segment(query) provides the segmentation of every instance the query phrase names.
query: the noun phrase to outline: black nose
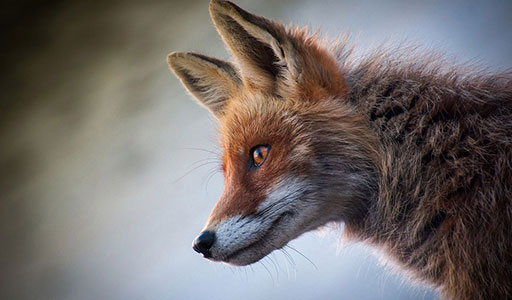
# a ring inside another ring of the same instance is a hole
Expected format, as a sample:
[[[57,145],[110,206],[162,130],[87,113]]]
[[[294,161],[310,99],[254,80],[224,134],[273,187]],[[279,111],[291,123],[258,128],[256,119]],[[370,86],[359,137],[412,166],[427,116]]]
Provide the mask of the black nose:
[[[196,238],[193,243],[193,248],[196,252],[201,253],[203,254],[205,258],[210,258],[211,256],[210,249],[213,244],[215,240],[215,233],[214,233],[210,231],[204,231],[197,237]]]

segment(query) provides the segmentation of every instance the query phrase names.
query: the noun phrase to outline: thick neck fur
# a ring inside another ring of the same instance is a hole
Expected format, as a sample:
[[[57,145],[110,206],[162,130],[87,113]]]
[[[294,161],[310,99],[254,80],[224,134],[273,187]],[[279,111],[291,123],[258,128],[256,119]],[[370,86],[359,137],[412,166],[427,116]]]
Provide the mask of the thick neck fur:
[[[195,53],[171,53],[168,58],[169,65],[188,90],[220,120],[224,152],[223,158],[226,181],[225,191],[210,216],[206,229],[217,230],[217,241],[206,250],[199,239],[197,247],[202,253],[215,259],[242,265],[254,262],[303,233],[331,221],[345,221],[345,231],[349,236],[372,243],[385,251],[414,277],[439,288],[443,296],[452,299],[512,299],[512,241],[510,229],[512,222],[512,73],[492,74],[462,66],[453,68],[439,55],[422,53],[413,49],[390,49],[358,59],[352,59],[350,47],[342,42],[330,49],[318,36],[301,29],[286,28],[280,24],[252,14],[227,1],[211,0],[210,14],[218,31],[235,58],[235,64]],[[249,173],[251,148],[271,143],[272,151],[268,163]],[[286,206],[286,213],[270,214],[257,210],[267,203],[280,203]],[[252,222],[249,230],[235,227],[241,216]],[[263,224],[270,224],[270,235],[258,235]],[[244,244],[249,237],[261,243]],[[285,194],[294,201],[282,201]]]
[[[378,55],[347,70],[349,100],[367,120],[380,145],[381,170],[378,197],[371,205],[363,224],[347,227],[347,233],[385,248],[390,256],[411,272],[414,277],[425,279],[435,286],[443,286],[442,294],[452,299],[508,299],[512,296],[512,246],[509,238],[512,213],[512,74],[462,76],[462,70],[443,72],[439,64],[418,57],[404,61]],[[503,278],[504,282],[497,282],[496,278]]]

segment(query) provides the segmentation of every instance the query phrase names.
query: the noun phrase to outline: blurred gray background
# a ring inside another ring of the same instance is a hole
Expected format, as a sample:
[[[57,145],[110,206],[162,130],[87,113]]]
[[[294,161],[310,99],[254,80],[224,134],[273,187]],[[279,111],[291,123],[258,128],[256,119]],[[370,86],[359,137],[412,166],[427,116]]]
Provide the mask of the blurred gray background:
[[[229,57],[209,20],[207,1],[54,1],[6,0],[0,9],[2,42],[0,61],[1,68],[0,137],[0,299],[435,299],[437,294],[427,288],[412,285],[380,261],[378,252],[363,245],[340,242],[340,228],[307,234],[292,243],[287,254],[279,252],[252,267],[236,268],[208,262],[192,251],[190,242],[200,230],[221,192],[223,181],[217,163],[218,156],[216,124],[207,111],[194,103],[167,68],[166,55],[172,51],[195,51],[223,58]],[[499,71],[512,67],[512,1],[418,1],[396,0],[299,1],[239,0],[238,4],[252,12],[289,23],[319,27],[326,35],[334,37],[340,32],[350,32],[360,40],[355,51],[364,51],[388,40],[408,39],[429,49],[437,49],[460,61],[473,61]]]

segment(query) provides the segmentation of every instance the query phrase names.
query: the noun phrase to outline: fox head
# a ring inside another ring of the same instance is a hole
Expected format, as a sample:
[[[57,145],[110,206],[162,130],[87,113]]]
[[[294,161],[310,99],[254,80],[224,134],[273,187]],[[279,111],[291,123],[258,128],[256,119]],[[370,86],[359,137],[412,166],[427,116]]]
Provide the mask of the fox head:
[[[203,230],[194,242],[194,249],[210,259],[237,265],[246,265],[257,261],[276,249],[282,248],[291,240],[306,232],[330,222],[344,222],[348,225],[360,222],[367,212],[369,199],[374,191],[376,158],[375,138],[371,134],[366,120],[348,100],[349,91],[342,68],[327,48],[305,30],[285,28],[283,25],[249,13],[232,3],[214,0],[210,4],[210,15],[217,30],[234,58],[233,63],[195,53],[173,52],[168,57],[169,66],[190,93],[218,119],[220,126],[223,168],[225,179],[223,194],[211,213]]]

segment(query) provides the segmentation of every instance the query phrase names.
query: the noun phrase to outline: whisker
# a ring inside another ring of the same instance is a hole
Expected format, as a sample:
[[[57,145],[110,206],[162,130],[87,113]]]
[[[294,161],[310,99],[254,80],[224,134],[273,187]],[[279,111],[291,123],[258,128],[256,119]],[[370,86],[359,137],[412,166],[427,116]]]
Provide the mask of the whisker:
[[[293,268],[295,280],[296,278],[297,271],[295,262],[290,254],[283,248],[281,249],[280,249],[286,259],[286,268],[288,279],[290,279],[290,271],[288,266],[288,262]]]
[[[291,255],[287,252],[285,248],[281,248],[280,250],[291,264],[292,266],[296,267],[296,263]]]
[[[204,157],[206,158],[202,158],[198,160],[193,163],[192,164],[191,166],[200,162],[205,161],[219,162],[221,161],[216,158],[208,157]]]
[[[267,257],[266,257],[273,265],[276,272],[276,282],[279,283],[279,272],[278,265],[274,259],[271,255],[267,255]]]
[[[210,172],[207,177],[206,183],[206,187],[205,188],[207,192],[208,190],[209,183],[214,176],[220,172],[217,167],[211,171]]]
[[[219,155],[219,153],[214,151],[209,150],[200,148],[196,148],[192,147],[190,148],[186,147],[188,148],[180,148],[184,150],[189,150],[202,151],[204,152],[213,154],[217,156]]]
[[[312,264],[316,270],[319,270],[317,266],[307,257],[299,251],[293,247],[288,245],[285,247],[287,247],[292,250],[294,251],[304,258]]]
[[[210,163],[221,163],[219,162],[221,161],[216,158],[207,157],[205,158],[199,159],[188,166],[187,168],[195,167],[198,164],[203,162]]]
[[[275,286],[275,282],[274,278],[271,273],[267,266],[265,265],[263,260],[258,261],[261,263],[261,264],[266,270],[272,280],[274,286]]]
[[[284,273],[286,272],[287,276],[287,278],[291,278],[289,276],[289,269],[288,264],[289,266],[289,261],[285,254],[284,257],[285,257],[284,264],[284,268],[283,265],[281,262],[283,261],[280,256],[278,256],[277,252],[272,252],[271,254],[273,258],[276,262],[278,267],[281,272]],[[283,249],[279,249],[277,250],[281,250]]]
[[[215,163],[210,161],[197,166],[190,170],[185,172],[185,174],[184,174],[172,182],[173,184],[181,180],[188,175],[194,171],[200,168],[209,164],[213,163]]]

